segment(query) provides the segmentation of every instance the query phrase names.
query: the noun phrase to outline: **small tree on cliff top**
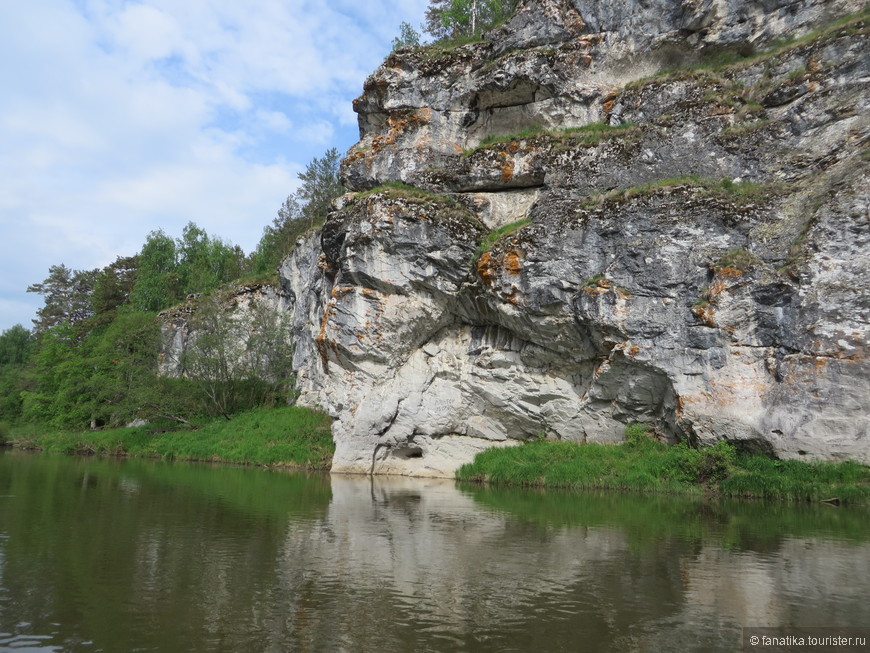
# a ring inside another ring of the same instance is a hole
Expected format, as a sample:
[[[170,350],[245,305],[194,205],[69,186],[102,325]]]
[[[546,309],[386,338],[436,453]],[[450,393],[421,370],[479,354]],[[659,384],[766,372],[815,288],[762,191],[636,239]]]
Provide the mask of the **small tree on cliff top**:
[[[437,39],[454,38],[477,35],[508,18],[516,8],[519,0],[430,0],[424,19],[423,30]]]

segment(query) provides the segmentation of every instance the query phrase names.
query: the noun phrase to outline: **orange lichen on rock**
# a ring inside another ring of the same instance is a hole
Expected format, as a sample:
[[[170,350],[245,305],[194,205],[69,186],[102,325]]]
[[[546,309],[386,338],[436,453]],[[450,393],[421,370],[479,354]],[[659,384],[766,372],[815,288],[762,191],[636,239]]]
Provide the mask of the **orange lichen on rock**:
[[[501,166],[501,180],[504,181],[510,180],[513,176],[514,172],[514,161],[510,158],[505,158]]]
[[[612,282],[604,277],[594,279],[593,281],[587,283],[583,286],[583,290],[588,294],[593,295],[599,295],[607,293],[613,285]]]
[[[522,264],[520,253],[517,249],[512,248],[505,254],[504,261],[504,267],[507,273],[511,275],[520,275]]]
[[[714,315],[715,317],[715,312],[711,304],[706,303],[695,306],[691,309],[693,314],[704,322],[708,326],[715,326]]]
[[[430,107],[423,107],[418,109],[412,114],[411,118],[411,122],[419,124],[427,124],[431,121],[432,115],[432,111]]]
[[[490,252],[484,252],[477,261],[477,271],[484,284],[488,286],[492,284],[497,273],[492,264],[492,256]]]
[[[605,114],[608,115],[611,113],[616,101],[618,94],[615,92],[609,92],[602,100],[602,107]]]
[[[720,278],[716,278],[713,282],[708,288],[705,295],[708,300],[713,301],[723,292],[728,288],[726,282]]]
[[[744,271],[738,268],[730,266],[723,266],[725,267],[718,268],[716,272],[720,276],[732,278],[738,277],[743,275]]]

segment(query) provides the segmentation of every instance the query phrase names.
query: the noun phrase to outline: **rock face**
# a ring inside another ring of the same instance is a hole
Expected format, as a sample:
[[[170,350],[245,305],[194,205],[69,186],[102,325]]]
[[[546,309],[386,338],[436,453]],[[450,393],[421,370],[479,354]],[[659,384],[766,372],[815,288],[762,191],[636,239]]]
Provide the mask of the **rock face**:
[[[283,290],[270,285],[258,283],[226,287],[216,294],[214,308],[216,313],[211,320],[205,319],[199,295],[191,295],[186,302],[159,314],[163,347],[159,355],[159,373],[164,376],[179,377],[189,373],[186,355],[204,330],[219,325],[227,337],[228,342],[224,350],[229,371],[235,371],[243,367],[261,369],[263,365],[254,365],[249,347],[253,339],[265,337],[264,331],[273,330],[284,322],[289,320],[288,311],[291,307],[290,299]],[[284,329],[270,335],[288,344],[292,344],[286,336],[290,329]],[[268,351],[275,351],[278,347],[272,347],[270,341]]]
[[[368,80],[356,105],[362,137],[342,164],[343,179],[354,192],[338,200],[321,233],[300,244],[279,271],[294,323],[300,403],[326,409],[334,418],[335,472],[447,476],[480,450],[541,436],[581,441],[618,442],[627,422],[648,422],[664,440],[709,443],[722,439],[779,456],[870,461],[868,336],[870,239],[868,14],[856,0],[527,0],[512,19],[477,43],[451,48],[436,46],[393,53]]]

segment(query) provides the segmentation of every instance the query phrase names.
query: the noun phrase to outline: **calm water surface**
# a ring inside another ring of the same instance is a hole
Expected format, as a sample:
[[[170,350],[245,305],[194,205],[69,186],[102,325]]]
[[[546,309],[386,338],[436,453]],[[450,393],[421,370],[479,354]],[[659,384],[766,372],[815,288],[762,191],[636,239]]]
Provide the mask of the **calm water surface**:
[[[742,626],[867,626],[870,622],[870,524],[867,511],[823,506],[784,506],[756,503],[703,503],[683,499],[479,489],[449,482],[300,475],[252,469],[0,453],[0,651],[82,651],[222,651],[739,651]]]

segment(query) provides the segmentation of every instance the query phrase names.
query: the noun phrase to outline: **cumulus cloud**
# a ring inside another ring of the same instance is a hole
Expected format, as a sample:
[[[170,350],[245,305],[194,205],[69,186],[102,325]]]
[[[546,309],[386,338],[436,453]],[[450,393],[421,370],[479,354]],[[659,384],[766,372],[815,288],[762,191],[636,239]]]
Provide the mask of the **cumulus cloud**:
[[[229,0],[42,0],[0,3],[0,55],[6,63],[0,70],[0,223],[0,330],[21,322],[27,326],[39,299],[24,293],[26,286],[45,278],[49,265],[63,263],[75,268],[95,268],[137,251],[150,231],[160,228],[177,237],[188,220],[250,251],[286,196],[297,187],[297,174],[309,160],[333,146],[343,151],[358,138],[350,105],[366,77],[382,60],[401,21],[420,22],[427,0],[368,1],[261,0],[253,5]]]

